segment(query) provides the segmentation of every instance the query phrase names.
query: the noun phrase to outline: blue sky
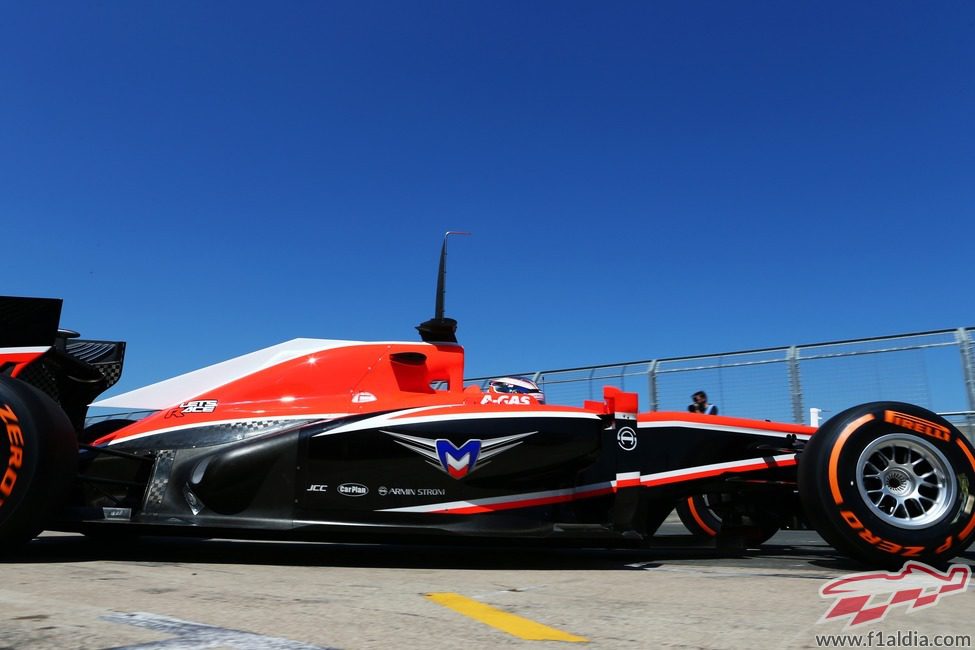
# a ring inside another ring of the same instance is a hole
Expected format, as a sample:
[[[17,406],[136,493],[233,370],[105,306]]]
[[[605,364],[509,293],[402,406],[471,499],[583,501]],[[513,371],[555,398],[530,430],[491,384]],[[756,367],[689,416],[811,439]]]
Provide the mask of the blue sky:
[[[973,325],[970,289],[975,197],[975,6],[968,2],[355,2],[6,2],[0,10],[0,214],[4,294],[64,297],[63,324],[91,337],[128,340],[127,370],[118,389],[129,389],[297,336],[373,340],[414,340],[416,324],[432,315],[437,255],[444,230],[474,232],[451,241],[447,313],[459,320],[470,376],[782,345]]]

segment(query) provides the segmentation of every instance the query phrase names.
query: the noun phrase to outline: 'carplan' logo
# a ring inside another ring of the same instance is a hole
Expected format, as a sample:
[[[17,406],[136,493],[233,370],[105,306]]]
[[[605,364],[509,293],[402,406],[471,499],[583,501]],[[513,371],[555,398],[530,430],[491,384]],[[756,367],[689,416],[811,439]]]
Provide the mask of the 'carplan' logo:
[[[908,613],[937,604],[942,596],[962,593],[966,590],[971,574],[971,568],[967,565],[953,565],[944,573],[922,563],[909,561],[897,573],[883,572],[871,572],[848,575],[829,582],[820,589],[820,597],[837,600],[818,622],[822,623],[848,618],[847,628],[882,621],[893,606],[906,605]]]

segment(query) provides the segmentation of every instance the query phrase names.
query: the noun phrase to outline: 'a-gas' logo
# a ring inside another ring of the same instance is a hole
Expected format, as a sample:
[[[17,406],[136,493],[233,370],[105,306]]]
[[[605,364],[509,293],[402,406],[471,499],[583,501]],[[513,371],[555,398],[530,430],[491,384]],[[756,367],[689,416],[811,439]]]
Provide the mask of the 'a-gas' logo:
[[[509,394],[494,395],[490,394],[485,394],[481,400],[480,404],[499,404],[529,405],[533,403],[533,399],[527,395]]]

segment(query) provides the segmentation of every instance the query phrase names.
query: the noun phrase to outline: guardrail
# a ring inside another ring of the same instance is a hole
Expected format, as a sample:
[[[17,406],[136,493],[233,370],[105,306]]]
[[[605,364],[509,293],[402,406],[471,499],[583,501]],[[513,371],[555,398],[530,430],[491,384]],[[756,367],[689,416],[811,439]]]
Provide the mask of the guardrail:
[[[704,389],[723,414],[784,422],[809,423],[812,408],[824,419],[852,405],[868,401],[889,400],[911,402],[940,413],[971,437],[975,437],[975,347],[972,343],[973,328],[958,328],[878,337],[711,354],[643,360],[565,369],[541,370],[504,374],[531,378],[540,385],[550,403],[581,405],[585,399],[602,400],[602,387],[609,385],[640,394],[640,410],[685,410],[693,392]],[[95,415],[88,423],[109,418],[146,416],[146,411],[130,414]],[[466,380],[484,387],[491,377],[474,377]]]
[[[601,399],[603,386],[610,385],[640,394],[641,410],[685,410],[693,392],[704,389],[723,414],[778,421],[809,422],[809,409],[820,409],[823,419],[857,403],[880,400],[907,401],[950,416],[956,424],[970,430],[975,428],[975,355],[971,337],[975,328],[957,328],[868,338],[701,355],[643,360],[575,368],[530,371],[509,374],[531,378],[540,385],[550,403],[581,404],[584,399]],[[491,377],[474,377],[467,380],[484,386]]]

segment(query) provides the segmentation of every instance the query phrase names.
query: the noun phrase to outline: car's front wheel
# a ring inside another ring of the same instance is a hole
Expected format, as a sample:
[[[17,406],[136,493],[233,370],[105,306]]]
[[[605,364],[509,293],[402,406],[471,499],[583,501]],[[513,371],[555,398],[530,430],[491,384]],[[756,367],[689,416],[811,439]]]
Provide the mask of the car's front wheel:
[[[800,456],[798,475],[800,497],[808,518],[822,536],[838,550],[871,565],[898,567],[910,558],[930,563],[947,560],[964,550],[975,537],[975,447],[948,421],[925,409],[900,402],[876,402],[851,408],[830,419],[815,433]]]

